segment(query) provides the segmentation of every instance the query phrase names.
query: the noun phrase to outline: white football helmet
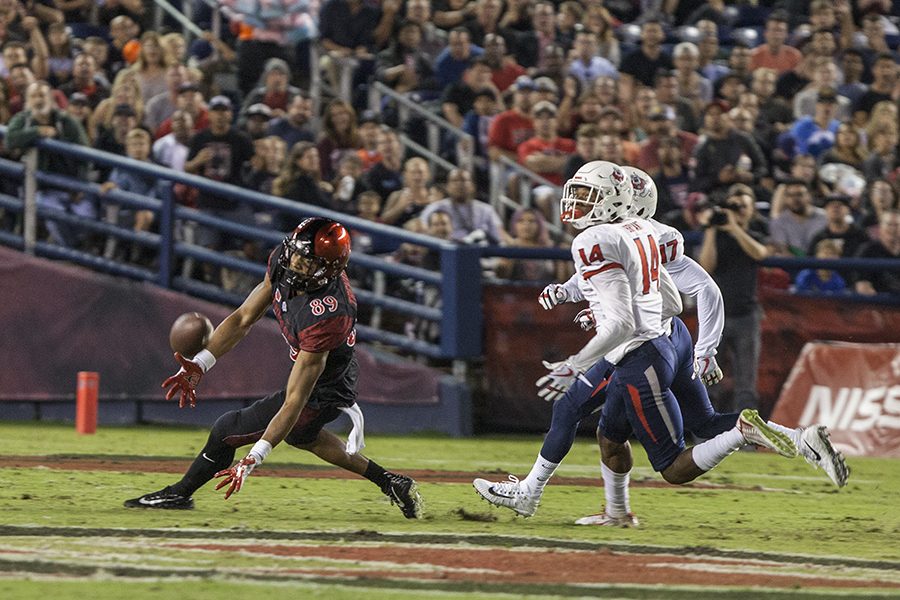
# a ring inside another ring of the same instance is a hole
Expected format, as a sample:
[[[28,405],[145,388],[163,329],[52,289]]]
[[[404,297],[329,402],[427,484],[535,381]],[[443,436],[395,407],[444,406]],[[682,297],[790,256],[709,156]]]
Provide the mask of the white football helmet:
[[[632,206],[629,215],[641,219],[649,219],[654,216],[657,208],[658,195],[657,188],[652,178],[645,172],[639,169],[628,166],[623,166],[622,169],[629,178],[632,186],[633,192]]]
[[[570,223],[578,229],[584,229],[590,226],[612,222],[620,218],[627,217],[632,203],[633,190],[629,179],[620,166],[608,161],[592,161],[582,166],[565,184],[560,205],[561,221]]]

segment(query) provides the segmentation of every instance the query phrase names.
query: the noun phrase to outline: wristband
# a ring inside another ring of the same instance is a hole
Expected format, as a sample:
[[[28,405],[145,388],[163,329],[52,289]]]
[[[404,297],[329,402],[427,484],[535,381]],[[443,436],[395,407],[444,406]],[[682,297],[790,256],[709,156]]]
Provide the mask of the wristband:
[[[208,349],[203,349],[192,358],[193,362],[199,365],[203,372],[205,373],[213,367],[216,362],[216,357]]]
[[[261,439],[256,442],[248,454],[248,456],[253,456],[257,464],[261,464],[272,450],[272,446],[268,441]]]

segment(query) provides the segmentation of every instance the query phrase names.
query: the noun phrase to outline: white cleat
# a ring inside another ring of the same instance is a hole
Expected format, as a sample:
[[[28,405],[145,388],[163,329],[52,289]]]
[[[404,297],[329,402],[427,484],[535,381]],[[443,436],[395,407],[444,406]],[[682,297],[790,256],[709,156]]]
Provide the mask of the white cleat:
[[[798,447],[800,454],[813,466],[824,470],[827,475],[838,488],[846,485],[849,477],[849,468],[842,453],[835,449],[830,441],[830,435],[826,427],[822,425],[813,425],[804,429],[801,434],[801,442]]]
[[[795,458],[798,454],[798,449],[790,437],[772,428],[759,416],[758,411],[751,409],[745,409],[741,412],[736,425],[747,443],[768,448],[779,454],[788,458]]]
[[[605,513],[591,515],[580,518],[575,521],[575,525],[588,525],[614,527],[629,528],[634,528],[639,526],[639,520],[632,512],[621,516],[612,516]]]
[[[519,515],[525,517],[530,517],[534,515],[540,502],[540,494],[530,494],[515,476],[509,474],[509,481],[501,482],[491,482],[481,478],[473,480],[473,486],[478,494],[493,505],[511,509]]]

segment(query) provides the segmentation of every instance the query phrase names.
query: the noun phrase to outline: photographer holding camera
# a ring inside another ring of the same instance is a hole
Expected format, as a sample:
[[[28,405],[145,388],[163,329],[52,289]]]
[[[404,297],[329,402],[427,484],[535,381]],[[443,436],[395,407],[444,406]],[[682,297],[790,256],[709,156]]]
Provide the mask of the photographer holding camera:
[[[699,257],[700,264],[713,278],[721,289],[724,303],[725,321],[722,340],[718,348],[728,356],[734,383],[732,400],[727,401],[721,397],[721,393],[715,394],[717,409],[722,412],[740,411],[745,408],[759,408],[756,388],[758,364],[761,344],[761,326],[762,310],[757,297],[757,279],[758,263],[769,255],[764,242],[767,235],[765,222],[755,215],[755,194],[748,185],[737,183],[728,188],[725,200],[722,205],[711,209]]]

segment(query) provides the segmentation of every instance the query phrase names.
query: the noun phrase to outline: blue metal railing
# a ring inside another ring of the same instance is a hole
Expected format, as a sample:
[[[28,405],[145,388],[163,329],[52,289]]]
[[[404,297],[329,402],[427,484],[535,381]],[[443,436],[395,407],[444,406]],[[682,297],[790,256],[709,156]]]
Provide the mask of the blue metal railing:
[[[247,203],[257,209],[274,210],[296,217],[321,216],[338,220],[350,229],[389,240],[396,245],[409,242],[440,253],[441,272],[435,272],[359,253],[352,254],[351,264],[397,277],[417,280],[441,289],[442,308],[423,307],[409,301],[359,290],[358,298],[361,303],[440,323],[441,334],[439,343],[431,343],[361,325],[358,330],[361,340],[378,341],[432,357],[446,359],[466,359],[481,356],[482,329],[480,252],[435,238],[375,223],[345,214],[306,205],[144,162],[52,139],[41,139],[36,144],[38,151],[62,155],[105,166],[122,168],[134,173],[167,181],[161,201],[113,189],[101,197],[128,207],[152,210],[159,219],[159,234],[132,231],[100,220],[93,220],[41,207],[36,209],[39,216],[159,249],[159,267],[155,270],[124,264],[72,248],[41,242],[28,249],[22,236],[0,230],[0,243],[33,252],[37,255],[68,260],[110,273],[150,281],[216,301],[237,304],[244,298],[202,282],[175,276],[172,269],[176,258],[189,258],[262,277],[265,272],[263,265],[222,254],[199,246],[177,241],[174,234],[176,220],[192,221],[245,239],[260,241],[273,246],[283,239],[283,233],[264,228],[241,225],[176,204],[171,192],[171,184],[180,183],[223,198]],[[50,173],[36,172],[35,177],[39,183],[99,196],[99,185]],[[24,165],[0,158],[0,172],[12,181],[24,181],[27,175]],[[0,207],[12,212],[24,212],[25,201],[0,194]],[[0,127],[0,135],[6,135],[6,127]]]

